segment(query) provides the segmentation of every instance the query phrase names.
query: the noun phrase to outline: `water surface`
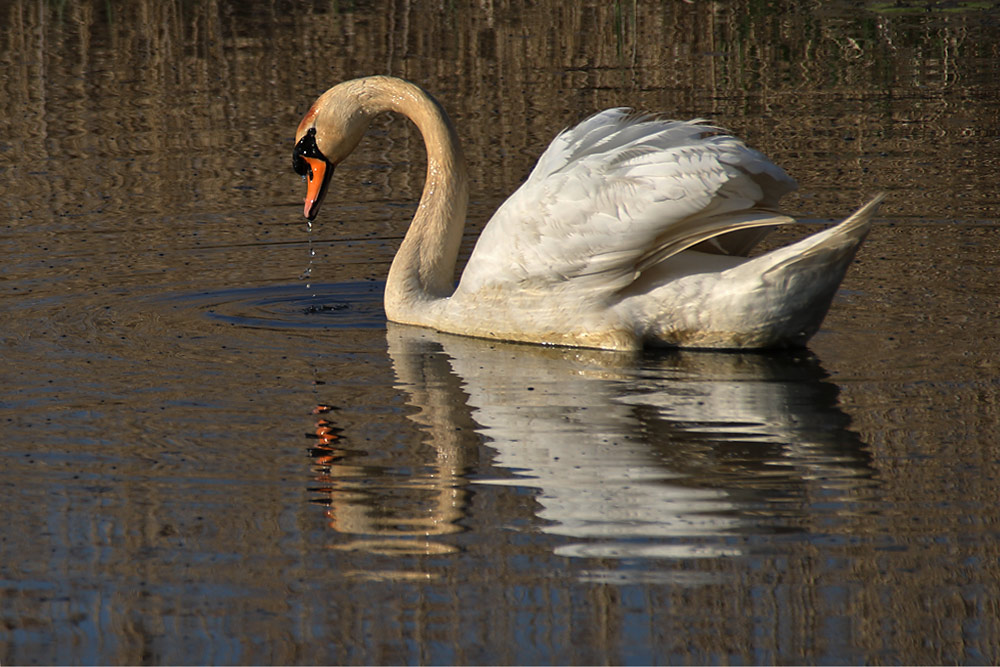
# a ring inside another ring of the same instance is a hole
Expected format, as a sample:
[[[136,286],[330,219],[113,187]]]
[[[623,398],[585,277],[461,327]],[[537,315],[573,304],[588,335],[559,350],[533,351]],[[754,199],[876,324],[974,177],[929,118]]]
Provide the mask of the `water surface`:
[[[826,3],[821,7],[730,2],[444,4],[430,8],[394,3],[0,3],[0,355],[0,481],[5,509],[0,541],[0,663],[995,663],[1000,661],[1000,469],[998,148],[1000,11],[988,3]],[[843,216],[877,190],[890,196],[810,349],[777,355],[663,352],[632,355],[475,341],[386,323],[380,304],[384,277],[424,182],[422,143],[405,120],[379,119],[357,153],[340,167],[320,219],[311,231],[301,218],[302,183],[289,169],[294,127],[315,96],[337,80],[378,72],[404,76],[435,92],[456,122],[469,159],[473,191],[465,254],[490,212],[519,184],[554,133],[599,108],[625,105],[721,123],[782,164],[801,184],[784,203],[811,231]]]

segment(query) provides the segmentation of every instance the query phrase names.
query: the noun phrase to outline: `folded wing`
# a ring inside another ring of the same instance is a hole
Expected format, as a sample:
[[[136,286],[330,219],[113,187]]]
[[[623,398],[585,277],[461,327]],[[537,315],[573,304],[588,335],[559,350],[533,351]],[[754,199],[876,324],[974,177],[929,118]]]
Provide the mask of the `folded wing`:
[[[776,212],[778,200],[797,185],[781,168],[733,137],[701,121],[671,121],[632,115],[625,109],[609,109],[558,135],[539,159],[528,179],[498,210],[485,227],[464,271],[459,290],[476,291],[491,284],[516,283],[520,289],[553,290],[562,287],[611,293],[627,287],[646,270],[674,254],[697,245],[699,250],[744,255],[768,227],[793,221]]]

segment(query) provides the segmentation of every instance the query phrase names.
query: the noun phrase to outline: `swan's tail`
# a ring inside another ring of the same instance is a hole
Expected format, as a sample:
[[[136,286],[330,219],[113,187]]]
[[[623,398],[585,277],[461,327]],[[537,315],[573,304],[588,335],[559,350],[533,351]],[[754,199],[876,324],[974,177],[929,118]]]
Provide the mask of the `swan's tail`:
[[[872,217],[885,197],[885,193],[880,193],[839,224],[784,248],[779,249],[760,258],[769,257],[771,265],[762,272],[762,277],[774,276],[811,267],[822,270],[838,285],[843,278],[849,264],[871,229]]]
[[[639,335],[647,344],[710,348],[762,348],[803,346],[819,328],[854,256],[869,232],[873,215],[883,198],[881,193],[841,223],[793,243],[715,272],[690,272],[673,280],[665,280],[659,288],[624,301],[633,320],[646,326]],[[682,253],[676,258],[695,257]],[[704,255],[695,259],[705,261]]]
[[[855,255],[871,228],[871,219],[884,196],[879,194],[843,222],[799,241],[750,260],[726,272],[730,279],[751,287],[738,302],[724,302],[726,315],[716,324],[724,332],[729,325],[732,331],[744,331],[740,338],[719,336],[718,340],[706,339],[709,347],[783,347],[804,345],[819,328]]]
[[[842,222],[839,226],[844,229],[850,228],[853,229],[864,227],[865,231],[865,235],[870,227],[871,218],[887,195],[883,192],[873,197],[871,200]]]

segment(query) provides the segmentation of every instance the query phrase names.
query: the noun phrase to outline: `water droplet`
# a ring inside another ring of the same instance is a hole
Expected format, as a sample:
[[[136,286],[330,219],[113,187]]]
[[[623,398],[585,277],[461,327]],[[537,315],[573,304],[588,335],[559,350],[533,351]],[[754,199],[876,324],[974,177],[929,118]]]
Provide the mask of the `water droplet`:
[[[313,225],[311,220],[307,220],[307,244],[309,255],[307,266],[299,276],[299,280],[303,280],[307,281],[305,287],[307,290],[311,290],[311,282],[309,282],[313,268],[314,261],[316,254],[313,244]],[[314,298],[317,295],[313,294]]]

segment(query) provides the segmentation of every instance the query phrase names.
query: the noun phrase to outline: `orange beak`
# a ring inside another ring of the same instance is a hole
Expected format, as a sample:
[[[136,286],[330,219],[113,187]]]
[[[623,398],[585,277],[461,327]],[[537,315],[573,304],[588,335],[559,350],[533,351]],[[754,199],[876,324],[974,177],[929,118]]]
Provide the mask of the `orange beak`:
[[[304,203],[304,216],[310,221],[315,219],[325,195],[329,181],[332,175],[333,167],[325,159],[313,157],[302,157],[310,167],[307,177],[307,191]]]

